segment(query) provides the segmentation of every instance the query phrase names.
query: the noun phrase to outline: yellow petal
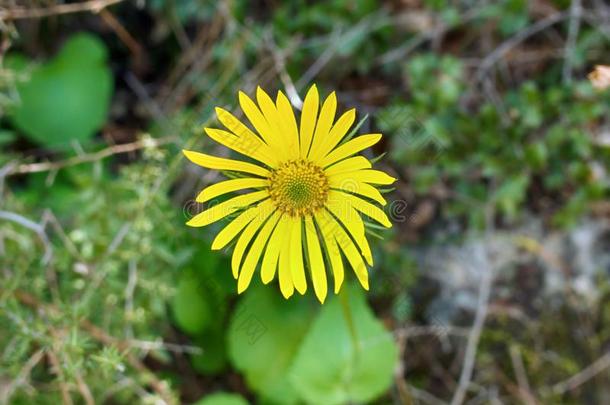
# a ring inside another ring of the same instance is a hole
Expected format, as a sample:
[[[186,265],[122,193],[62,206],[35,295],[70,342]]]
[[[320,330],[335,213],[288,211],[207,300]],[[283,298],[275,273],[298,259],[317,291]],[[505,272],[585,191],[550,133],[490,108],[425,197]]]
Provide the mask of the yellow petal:
[[[254,178],[237,178],[220,182],[209,186],[202,190],[196,198],[196,202],[202,203],[224,194],[244,189],[253,188],[260,188],[267,187],[269,183],[268,179]]]
[[[217,157],[193,151],[183,150],[184,155],[191,161],[197,165],[211,169],[243,172],[265,177],[269,176],[270,172],[266,169],[260,166],[251,163],[235,160]]]
[[[211,247],[212,250],[218,250],[223,248],[235,238],[235,237],[255,216],[260,215],[265,204],[270,204],[270,200],[265,200],[257,206],[249,208],[243,212],[235,219],[223,228],[221,232],[215,237]]]
[[[285,230],[285,235],[283,239],[284,241],[280,252],[279,265],[278,274],[279,272],[279,280],[280,288],[281,292],[286,299],[293,295],[294,289],[294,285],[292,279],[292,273],[290,267],[290,249],[291,247],[289,241],[290,232],[290,228],[288,225]]]
[[[368,169],[372,167],[370,161],[363,156],[355,156],[341,161],[332,165],[324,170],[325,174],[330,177],[349,172],[355,172],[364,169]]]
[[[358,181],[352,178],[341,180],[340,182],[335,179],[329,181],[330,188],[364,196],[373,200],[379,203],[384,207],[387,203],[380,192],[374,187],[369,184]]]
[[[358,211],[373,219],[382,225],[389,228],[392,225],[385,213],[381,209],[367,201],[363,200],[363,199],[353,195],[339,191],[331,190],[329,193],[329,200],[337,201],[338,204],[343,204],[348,203]]]
[[[205,226],[217,221],[229,215],[242,208],[244,208],[263,199],[268,197],[269,195],[267,190],[262,190],[260,191],[254,192],[237,196],[207,209],[194,217],[185,224],[189,226],[196,227]]]
[[[389,185],[393,184],[397,180],[392,177],[381,171],[369,169],[359,170],[351,172],[345,172],[337,174],[329,175],[329,180],[336,181],[342,181],[346,179],[354,179],[363,182],[372,184]]]
[[[333,149],[347,133],[354,121],[356,116],[355,109],[350,109],[341,116],[329,132],[325,140],[320,145],[318,149],[310,157],[313,161],[317,161],[321,159]]]
[[[368,280],[368,272],[362,256],[354,243],[347,233],[343,229],[341,226],[335,226],[329,225],[327,228],[334,236],[337,243],[344,253],[362,286],[367,290],[369,289]],[[328,221],[332,223],[330,216],[330,214],[321,211],[322,215],[326,216]]]
[[[244,93],[240,91],[239,94],[239,99],[240,105],[246,116],[253,126],[263,139],[267,145],[272,145],[275,141],[275,135],[271,127],[264,116],[261,111],[252,100]]]
[[[290,153],[288,149],[289,145],[287,137],[285,136],[281,118],[273,101],[267,93],[260,87],[257,87],[256,96],[258,104],[273,134],[273,142],[268,144],[272,149],[281,156],[286,156]]]
[[[320,302],[324,303],[327,293],[327,284],[325,267],[319,240],[314,224],[311,217],[307,216],[305,219],[305,224],[307,244],[312,281],[316,295]]]
[[[332,269],[334,280],[334,291],[336,295],[339,292],[344,279],[344,272],[343,261],[332,231],[332,226],[325,217],[324,215],[317,213],[315,218],[322,235],[327,253],[329,258]]]
[[[265,164],[270,167],[274,167],[277,163],[277,158],[273,158],[271,154],[265,151],[269,149],[258,137],[238,137],[227,131],[214,128],[204,128],[204,130],[209,137],[220,144],[225,146],[242,154],[257,160]]]
[[[286,217],[280,217],[277,225],[273,231],[266,248],[261,266],[261,279],[264,284],[267,284],[273,280],[278,264],[279,254],[285,240]]]
[[[261,229],[247,254],[243,265],[239,274],[238,285],[238,294],[240,294],[246,290],[250,283],[260,257],[272,231],[273,231],[281,215],[278,211],[275,211]]]
[[[356,242],[363,256],[369,265],[373,265],[372,253],[365,235],[365,227],[362,218],[354,208],[348,204],[339,204],[335,201],[327,203],[327,207],[329,210],[343,225]],[[340,226],[338,223],[336,226]]]
[[[264,143],[262,136],[258,135],[252,131],[236,117],[228,111],[220,107],[216,107],[215,110],[219,121],[231,132],[237,136],[241,138],[255,138]]]
[[[252,220],[246,227],[239,237],[234,249],[231,260],[231,264],[233,276],[237,279],[240,271],[241,262],[246,249],[256,233],[270,216],[274,211],[274,207],[266,206],[260,210],[259,215],[255,216]]]
[[[309,157],[313,156],[322,145],[327,137],[333,122],[337,105],[337,101],[335,92],[332,92],[326,99],[323,104],[318,119],[309,153],[308,154]]]
[[[293,283],[296,289],[301,294],[305,294],[307,287],[304,268],[303,256],[302,233],[301,218],[291,218],[290,222],[290,266]]]
[[[355,154],[379,142],[382,136],[381,134],[367,134],[352,139],[341,145],[328,154],[321,160],[319,164],[321,167],[325,167],[340,160]]]
[[[277,93],[276,105],[283,132],[283,136],[288,146],[289,158],[294,159],[299,158],[299,138],[296,121],[293,109],[287,97],[280,91]]]
[[[226,128],[240,138],[243,138],[246,145],[257,145],[257,149],[261,151],[264,155],[274,159],[278,158],[273,153],[271,148],[266,144],[264,139],[260,134],[258,135],[252,131],[244,124],[229,112],[219,107],[216,108],[216,113],[219,120]]]
[[[303,105],[300,124],[300,156],[303,158],[307,157],[310,148],[317,117],[319,105],[319,95],[315,84],[310,87],[310,88],[306,95]]]

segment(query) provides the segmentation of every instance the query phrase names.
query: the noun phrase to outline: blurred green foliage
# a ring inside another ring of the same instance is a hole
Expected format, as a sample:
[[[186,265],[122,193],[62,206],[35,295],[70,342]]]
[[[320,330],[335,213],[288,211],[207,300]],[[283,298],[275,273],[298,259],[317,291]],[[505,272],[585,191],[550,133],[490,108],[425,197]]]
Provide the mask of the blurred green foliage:
[[[179,211],[173,209],[166,194],[149,192],[162,173],[163,162],[168,155],[157,149],[145,153],[139,163],[124,167],[117,176],[110,174],[102,164],[65,170],[55,180],[55,188],[47,188],[33,176],[31,187],[17,189],[3,196],[2,209],[20,215],[40,218],[54,231],[49,239],[43,238],[24,226],[25,222],[2,219],[3,249],[2,268],[5,280],[0,288],[0,320],[4,333],[0,333],[0,346],[6,348],[2,359],[4,375],[16,375],[30,355],[29,348],[37,348],[47,353],[57,353],[61,366],[57,371],[63,380],[72,381],[78,378],[93,379],[108,384],[90,384],[94,397],[100,398],[127,370],[126,351],[112,344],[102,345],[91,337],[87,324],[96,324],[106,335],[154,341],[168,328],[166,304],[173,294],[176,271],[187,264],[197,248],[197,242],[186,233],[176,234],[174,229],[182,224]],[[42,392],[34,402],[42,404],[57,404],[59,392]],[[126,402],[135,401],[136,391],[118,388],[117,397]],[[20,391],[13,399],[17,403],[33,403],[28,393]],[[51,378],[40,364],[36,370],[37,378]],[[35,298],[35,302],[30,302],[22,296],[12,295],[16,290]],[[145,382],[148,377],[142,374],[134,384]]]
[[[249,403],[244,400],[241,396],[233,394],[223,393],[216,393],[211,395],[210,395],[194,404],[197,405],[246,405]]]
[[[469,91],[463,65],[455,57],[428,54],[415,57],[405,65],[403,78],[409,87],[411,97],[407,100],[395,100],[377,114],[377,126],[392,137],[391,158],[404,165],[416,191],[423,196],[439,186],[452,189],[453,193],[443,208],[445,216],[465,215],[474,228],[483,227],[485,210],[472,210],[472,206],[485,207],[489,204],[509,221],[515,220],[532,199],[551,199],[557,205],[552,219],[555,225],[570,225],[580,218],[591,202],[608,198],[610,190],[594,173],[595,166],[610,167],[610,157],[607,146],[596,142],[590,128],[591,122],[600,122],[610,115],[610,95],[595,92],[587,81],[565,86],[550,86],[529,81],[524,83],[517,89],[506,92],[499,105],[484,100],[474,112],[461,105],[460,98]]]

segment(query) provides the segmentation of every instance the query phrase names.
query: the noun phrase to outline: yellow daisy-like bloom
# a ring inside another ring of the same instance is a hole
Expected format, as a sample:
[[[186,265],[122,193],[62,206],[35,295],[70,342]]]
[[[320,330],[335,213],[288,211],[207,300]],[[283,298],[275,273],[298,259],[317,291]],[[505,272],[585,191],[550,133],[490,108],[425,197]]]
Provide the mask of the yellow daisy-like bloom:
[[[206,226],[232,214],[237,214],[214,239],[211,248],[217,251],[236,239],[231,262],[233,276],[237,279],[238,294],[246,290],[259,263],[262,281],[266,284],[273,280],[277,271],[281,293],[288,299],[296,289],[301,294],[306,293],[308,271],[317,298],[323,303],[327,294],[327,264],[334,277],[334,289],[337,294],[344,280],[343,252],[362,286],[368,290],[368,265],[373,266],[372,254],[365,234],[363,214],[386,227],[392,226],[383,210],[376,204],[385,205],[386,201],[374,185],[390,185],[396,180],[384,172],[373,169],[369,160],[356,154],[380,141],[382,134],[365,134],[346,140],[346,136],[355,119],[355,110],[351,109],[335,120],[337,100],[333,91],[321,105],[317,89],[314,84],[307,93],[298,125],[291,104],[283,93],[279,91],[275,102],[259,86],[256,93],[258,105],[243,92],[239,92],[239,103],[255,132],[223,108],[216,108],[218,119],[228,130],[205,128],[207,135],[217,142],[251,159],[244,161],[222,158],[184,149],[185,156],[195,164],[211,169],[238,172],[241,176],[208,186],[197,196],[196,201],[202,203],[227,193],[249,190],[211,207],[189,220],[186,225],[197,227]]]

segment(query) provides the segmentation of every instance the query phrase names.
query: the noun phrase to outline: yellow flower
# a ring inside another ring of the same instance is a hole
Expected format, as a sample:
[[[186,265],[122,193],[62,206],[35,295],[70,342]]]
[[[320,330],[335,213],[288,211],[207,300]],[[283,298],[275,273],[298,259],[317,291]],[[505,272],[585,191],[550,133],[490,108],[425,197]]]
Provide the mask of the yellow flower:
[[[237,214],[214,239],[211,249],[220,250],[233,240],[237,239],[232,256],[232,272],[237,281],[238,293],[242,293],[249,285],[259,262],[262,281],[266,284],[273,280],[277,271],[282,294],[288,299],[296,289],[301,294],[306,293],[308,272],[317,298],[323,303],[327,294],[326,265],[333,272],[335,293],[339,293],[344,277],[343,253],[363,287],[368,290],[368,265],[373,266],[372,254],[365,234],[363,214],[387,228],[392,225],[383,211],[377,204],[385,205],[386,201],[374,185],[390,185],[396,180],[383,172],[373,169],[370,161],[358,153],[381,140],[381,134],[365,134],[346,140],[346,136],[355,119],[355,110],[351,109],[335,120],[337,100],[333,91],[321,105],[317,89],[314,84],[307,93],[298,126],[290,101],[279,91],[275,103],[259,86],[256,93],[258,105],[243,92],[238,93],[240,105],[255,131],[249,128],[226,110],[216,107],[217,118],[228,130],[205,128],[207,135],[217,142],[247,157],[249,161],[227,159],[187,150],[182,151],[193,163],[211,169],[236,172],[241,176],[208,186],[195,199],[201,203],[210,201],[221,195],[242,190],[249,190],[211,207],[189,220],[186,225],[195,227],[206,226],[232,214]]]

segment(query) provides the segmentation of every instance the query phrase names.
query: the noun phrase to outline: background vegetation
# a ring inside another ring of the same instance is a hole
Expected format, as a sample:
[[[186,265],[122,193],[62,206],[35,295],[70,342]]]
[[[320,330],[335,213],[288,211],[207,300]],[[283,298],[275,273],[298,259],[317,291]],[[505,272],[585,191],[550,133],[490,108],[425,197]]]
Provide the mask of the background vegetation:
[[[2,0],[0,10],[0,404],[238,404],[452,403],[601,404],[610,402],[610,90],[595,90],[585,77],[596,64],[610,64],[610,6],[601,0],[354,0],[309,1],[97,0],[79,2]],[[346,290],[356,331],[349,329],[337,297],[320,307],[311,296],[283,300],[276,286],[252,288],[238,298],[225,253],[212,253],[208,245],[217,229],[188,229],[183,222],[202,208],[192,200],[198,191],[220,175],[186,164],[181,148],[227,153],[202,135],[202,125],[214,124],[213,107],[222,106],[238,113],[237,90],[252,92],[258,84],[271,92],[282,88],[295,103],[312,82],[325,94],[337,89],[342,109],[357,107],[361,118],[369,114],[360,131],[382,131],[387,138],[370,156],[386,155],[378,164],[399,179],[387,209],[396,226],[373,240],[375,263],[369,295],[354,287]]]

